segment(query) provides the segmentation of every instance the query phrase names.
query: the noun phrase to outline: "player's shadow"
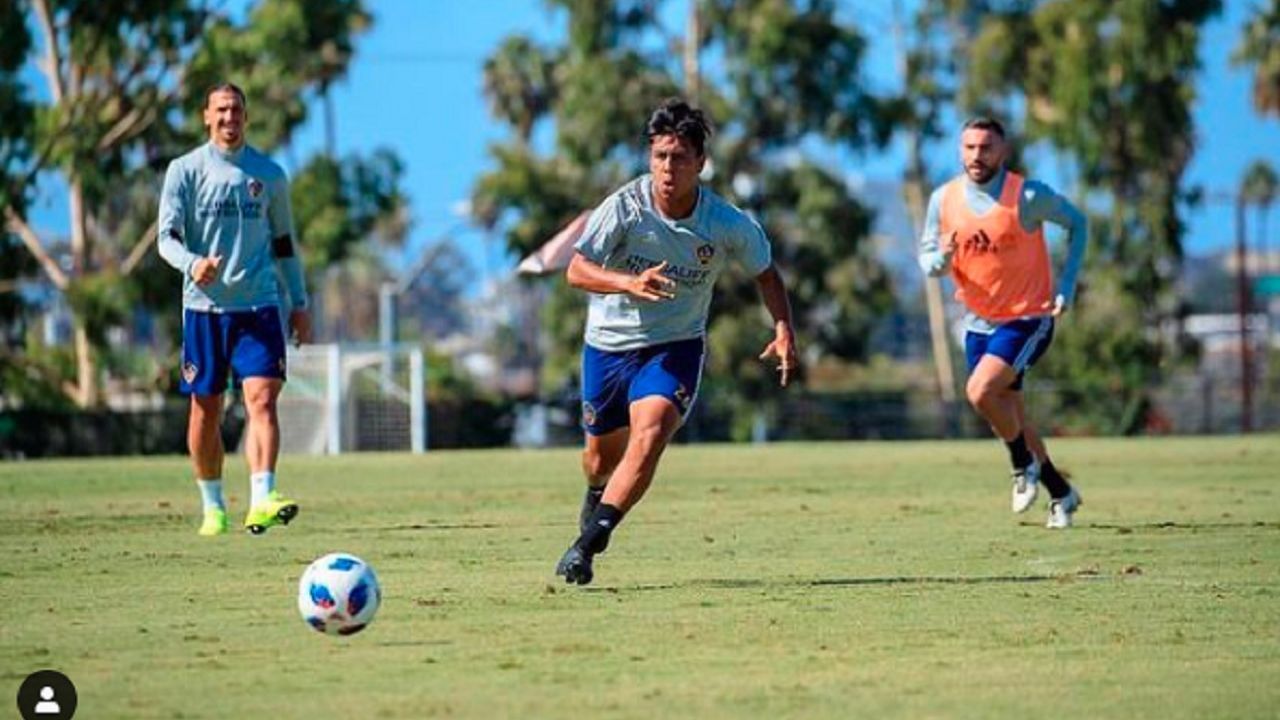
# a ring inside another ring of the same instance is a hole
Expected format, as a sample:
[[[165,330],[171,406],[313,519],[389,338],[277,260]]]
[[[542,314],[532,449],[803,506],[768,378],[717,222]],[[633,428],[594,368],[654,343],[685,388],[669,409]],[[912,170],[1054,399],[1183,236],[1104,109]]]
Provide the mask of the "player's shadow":
[[[418,523],[371,527],[356,527],[346,528],[344,532],[355,533],[367,533],[371,531],[399,532],[430,531],[475,530],[482,530],[495,529],[503,526],[497,523],[477,522],[461,522],[459,523]]]
[[[1144,523],[1090,523],[1074,525],[1072,529],[1081,531],[1102,530],[1125,534],[1138,531],[1162,530],[1189,531],[1258,528],[1280,529],[1280,522],[1264,521],[1181,522],[1175,521],[1160,521]],[[1023,521],[1020,526],[1039,526],[1039,523]]]
[[[865,577],[793,579],[719,578],[694,579],[684,583],[642,584],[620,587],[594,587],[582,588],[587,592],[601,592],[610,593],[697,588],[724,589],[749,589],[811,587],[851,587],[953,585],[1020,584],[1051,582],[1068,582],[1078,580],[1097,580],[1103,577],[1095,574],[1077,573],[1061,574],[996,575],[978,576],[879,576]]]
[[[932,584],[955,585],[1016,584],[1062,581],[1076,578],[1076,575],[1049,575],[1035,574],[1031,575],[956,576],[898,576],[855,578],[821,578],[808,581],[808,585],[814,587],[841,586],[872,586]]]

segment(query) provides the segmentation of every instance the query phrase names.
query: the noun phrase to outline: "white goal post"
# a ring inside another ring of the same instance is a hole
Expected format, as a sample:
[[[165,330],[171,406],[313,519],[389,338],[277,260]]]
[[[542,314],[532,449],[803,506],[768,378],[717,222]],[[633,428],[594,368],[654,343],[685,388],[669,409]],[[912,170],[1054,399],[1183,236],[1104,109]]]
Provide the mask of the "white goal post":
[[[426,452],[428,433],[424,355],[419,345],[400,344],[320,344],[289,348],[287,360],[288,379],[278,401],[282,453],[335,454],[366,450]]]

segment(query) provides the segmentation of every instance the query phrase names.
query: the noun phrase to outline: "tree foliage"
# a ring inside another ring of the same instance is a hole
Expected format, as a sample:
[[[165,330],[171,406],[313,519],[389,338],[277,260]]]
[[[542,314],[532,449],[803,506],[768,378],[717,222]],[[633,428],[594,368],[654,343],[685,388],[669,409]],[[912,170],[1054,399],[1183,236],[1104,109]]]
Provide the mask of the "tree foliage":
[[[360,0],[261,0],[251,7],[244,22],[236,22],[229,16],[216,17],[208,27],[186,73],[189,89],[184,104],[187,131],[194,137],[204,136],[198,111],[203,102],[203,89],[232,77],[245,90],[250,102],[249,142],[268,152],[287,142],[293,131],[307,119],[307,97],[312,91],[323,95],[334,81],[344,76],[354,53],[354,38],[371,27],[372,19]]]
[[[1252,66],[1254,72],[1252,96],[1253,103],[1258,112],[1280,117],[1280,0],[1271,0],[1254,6],[1253,14],[1244,27],[1242,39],[1233,56],[1235,63]]]
[[[25,194],[19,191],[30,155],[33,108],[21,83],[17,81],[16,74],[25,61],[30,46],[31,38],[25,26],[25,16],[19,3],[4,3],[0,8],[0,35],[6,39],[0,46],[0,190],[0,213],[14,212],[21,215],[25,210]],[[10,346],[23,334],[21,325],[23,304],[17,291],[20,279],[28,277],[37,270],[34,262],[23,248],[19,239],[8,231],[7,225],[0,223],[0,362],[9,355]]]
[[[811,354],[857,359],[865,353],[866,330],[874,316],[892,304],[888,278],[866,242],[871,217],[840,176],[807,153],[805,143],[863,149],[885,140],[891,128],[890,107],[867,92],[860,71],[866,41],[856,28],[838,19],[835,3],[826,1],[759,0],[748,2],[699,2],[703,31],[696,40],[705,55],[716,57],[717,72],[703,75],[697,103],[708,109],[719,130],[710,152],[715,190],[756,215],[768,229],[778,262],[791,285],[800,334]],[[502,230],[510,250],[523,255],[535,249],[569,221],[647,165],[642,129],[652,107],[680,89],[681,68],[675,63],[685,40],[662,24],[661,2],[558,0],[549,3],[567,14],[568,41],[561,47],[536,47],[526,38],[508,38],[486,64],[485,88],[495,115],[512,127],[513,139],[492,149],[494,169],[477,180],[472,209],[479,223]],[[752,279],[731,275],[723,278],[713,306],[711,372],[733,373],[741,398],[765,398],[776,379],[755,359],[769,332]],[[553,336],[544,371],[544,387],[559,388],[575,366],[583,318],[581,293],[556,285],[546,306],[545,325]],[[554,123],[554,144],[545,153],[531,146],[532,129],[543,118]]]
[[[1196,146],[1191,110],[1200,62],[1198,46],[1203,24],[1221,10],[1220,0],[1088,0],[993,3],[935,2],[961,27],[975,30],[963,46],[967,71],[962,102],[970,106],[1018,109],[1017,123],[1027,144],[1044,142],[1073,164],[1081,185],[1078,194],[1093,216],[1084,292],[1045,363],[1046,375],[1075,385],[1094,375],[1107,378],[1108,397],[1116,399],[1124,411],[1095,413],[1087,423],[1109,430],[1140,430],[1148,389],[1184,352],[1182,342],[1169,342],[1154,330],[1181,316],[1183,308],[1174,288],[1181,269],[1184,226],[1181,215],[1187,197],[1182,177]]]
[[[234,81],[248,92],[249,142],[269,151],[284,144],[306,118],[307,99],[344,75],[352,55],[354,38],[372,22],[360,0],[259,0],[238,21],[217,4],[191,0],[98,1],[29,0],[5,4],[0,14],[5,39],[0,58],[0,159],[3,163],[5,224],[43,271],[49,283],[66,296],[74,316],[77,363],[70,389],[81,406],[97,402],[100,368],[94,356],[104,347],[108,329],[125,325],[135,306],[171,308],[179,296],[180,277],[165,268],[152,249],[159,179],[167,162],[205,139],[199,116],[206,88],[219,81]],[[296,220],[323,240],[322,260],[342,256],[346,245],[364,239],[350,230],[369,229],[371,212],[402,213],[403,200],[394,186],[400,175],[399,161],[385,152],[368,159],[355,159],[340,183],[341,210],[353,216],[314,218],[305,207]],[[56,173],[68,187],[70,238],[42,237],[26,219],[25,204],[37,178]],[[19,71],[31,59],[43,70],[44,93],[31,86],[32,76]],[[29,36],[26,28],[36,29],[38,42]],[[302,174],[325,171],[308,167]]]
[[[315,156],[292,178],[291,195],[298,233],[306,242],[305,260],[309,275],[315,276],[319,270],[344,261],[356,246],[367,239],[376,239],[388,247],[400,247],[407,232],[407,200],[400,188],[404,165],[392,151],[383,148],[367,158],[353,155],[340,160],[321,154]]]

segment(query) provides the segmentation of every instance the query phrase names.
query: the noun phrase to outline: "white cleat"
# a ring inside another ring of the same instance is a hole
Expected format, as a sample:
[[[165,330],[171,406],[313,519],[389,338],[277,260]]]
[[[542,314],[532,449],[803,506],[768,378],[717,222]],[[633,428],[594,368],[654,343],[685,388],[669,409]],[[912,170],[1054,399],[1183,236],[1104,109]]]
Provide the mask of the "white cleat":
[[[1013,481],[1011,507],[1014,513],[1022,513],[1028,510],[1033,504],[1038,496],[1041,467],[1039,461],[1033,460],[1031,464],[1026,468],[1014,470],[1012,476]]]
[[[1073,486],[1067,495],[1060,499],[1054,499],[1050,501],[1048,519],[1046,523],[1046,528],[1053,529],[1065,529],[1071,527],[1073,523],[1073,516],[1076,511],[1083,503],[1082,499]]]

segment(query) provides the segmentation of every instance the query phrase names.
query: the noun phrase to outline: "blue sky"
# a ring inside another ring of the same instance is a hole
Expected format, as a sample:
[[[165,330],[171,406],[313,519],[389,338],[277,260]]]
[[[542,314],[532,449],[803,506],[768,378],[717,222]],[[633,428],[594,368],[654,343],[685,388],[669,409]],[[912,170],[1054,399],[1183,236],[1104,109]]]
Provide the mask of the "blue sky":
[[[522,32],[544,42],[557,40],[563,33],[565,14],[549,12],[541,0],[483,0],[476,2],[401,0],[368,0],[376,21],[372,31],[361,38],[349,76],[335,87],[338,153],[367,152],[384,145],[394,149],[407,164],[405,183],[415,219],[409,255],[451,231],[482,273],[503,273],[517,260],[503,255],[497,238],[488,239],[474,229],[459,232],[458,203],[468,197],[475,178],[489,167],[488,146],[504,137],[504,128],[491,119],[482,92],[482,61],[508,34]],[[1280,120],[1259,118],[1249,105],[1249,73],[1230,65],[1229,56],[1251,3],[1247,0],[1228,0],[1223,14],[1207,26],[1202,42],[1203,69],[1195,115],[1201,145],[1188,172],[1188,182],[1226,191],[1235,187],[1245,167],[1259,157],[1280,165]],[[891,4],[858,3],[857,23],[873,38],[867,65],[868,77],[874,89],[889,90],[896,83],[892,39],[888,26]],[[1212,206],[1190,211],[1185,247],[1193,254],[1228,245],[1232,237],[1232,214],[1229,207]],[[892,180],[901,176],[902,148],[895,144],[879,155],[838,154],[842,171],[874,180]],[[65,203],[54,184],[36,203],[33,220],[43,229],[65,233]],[[295,140],[294,157],[304,158],[324,143],[319,106]],[[932,150],[928,159],[935,169],[954,167],[954,149],[946,144]],[[684,11],[684,0],[668,0],[669,10],[678,19]]]

